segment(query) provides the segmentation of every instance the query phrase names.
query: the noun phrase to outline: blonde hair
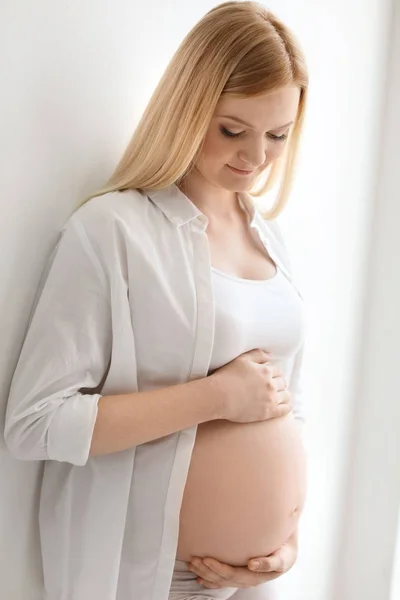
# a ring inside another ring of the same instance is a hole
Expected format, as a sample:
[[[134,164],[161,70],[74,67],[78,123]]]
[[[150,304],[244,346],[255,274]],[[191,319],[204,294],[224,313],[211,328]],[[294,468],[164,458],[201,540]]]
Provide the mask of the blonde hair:
[[[281,184],[274,205],[264,217],[272,219],[279,215],[286,204],[292,183],[294,169],[305,112],[308,81],[305,59],[293,34],[272,12],[256,2],[248,1],[237,2],[232,1],[220,4],[209,11],[186,36],[172,58],[156,88],[119,163],[105,187],[84,200],[113,191],[135,188],[163,189],[174,183],[178,184],[189,172],[202,149],[202,144],[217,104],[222,96],[242,98],[258,96],[285,86],[300,86],[300,96],[298,113],[282,156],[270,166],[266,180],[261,182],[261,188],[249,190],[250,194],[256,197],[262,196],[274,186],[281,172]],[[255,184],[260,183],[261,174]]]

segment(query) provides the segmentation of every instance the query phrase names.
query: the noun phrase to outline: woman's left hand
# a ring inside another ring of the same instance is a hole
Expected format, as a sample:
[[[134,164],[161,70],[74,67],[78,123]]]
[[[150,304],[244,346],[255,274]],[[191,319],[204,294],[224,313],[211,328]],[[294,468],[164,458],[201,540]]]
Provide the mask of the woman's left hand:
[[[283,546],[269,556],[252,559],[249,562],[247,567],[234,567],[221,563],[215,559],[207,558],[202,559],[193,557],[191,563],[189,563],[189,569],[198,575],[197,581],[205,587],[209,589],[220,589],[229,587],[238,588],[245,588],[254,587],[277,578],[281,576],[292,568],[296,561],[298,549],[298,531],[296,530]],[[255,561],[259,561],[259,566],[254,568]]]

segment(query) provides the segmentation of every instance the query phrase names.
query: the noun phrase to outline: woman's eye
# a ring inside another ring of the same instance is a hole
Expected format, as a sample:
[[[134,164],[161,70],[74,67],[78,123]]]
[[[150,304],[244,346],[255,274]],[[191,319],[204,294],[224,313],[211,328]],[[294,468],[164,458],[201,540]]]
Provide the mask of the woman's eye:
[[[286,134],[282,134],[281,136],[277,136],[273,134],[269,134],[269,135],[273,140],[282,142],[288,138],[288,135]]]
[[[236,138],[244,133],[245,132],[234,133],[230,131],[223,126],[221,126],[220,129],[223,135],[227,137]],[[272,134],[268,134],[269,137],[273,140],[278,142],[282,142],[286,140],[288,137],[287,133],[280,136],[279,136]]]
[[[221,126],[220,129],[223,134],[224,135],[228,137],[236,137],[240,136],[243,132],[238,133],[234,133],[230,131],[223,126]]]

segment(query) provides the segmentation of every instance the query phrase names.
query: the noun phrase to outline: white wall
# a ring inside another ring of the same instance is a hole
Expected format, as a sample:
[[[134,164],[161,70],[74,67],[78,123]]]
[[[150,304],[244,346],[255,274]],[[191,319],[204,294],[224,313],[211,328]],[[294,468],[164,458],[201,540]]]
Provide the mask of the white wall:
[[[336,600],[336,567],[341,545],[342,507],[346,497],[347,469],[350,457],[358,342],[363,324],[360,315],[363,296],[381,127],[381,109],[389,17],[389,0],[302,0],[272,0],[267,4],[295,30],[308,56],[311,75],[309,118],[297,181],[290,205],[282,221],[308,304],[309,330],[305,375],[309,415],[308,438],[310,461],[310,483],[308,503],[302,524],[301,555],[295,568],[278,583],[286,600]],[[0,270],[1,359],[0,390],[3,410],[12,371],[16,360],[41,269],[60,228],[80,197],[105,181],[122,152],[141,113],[172,54],[190,27],[217,2],[201,0],[194,4],[181,0],[135,4],[131,0],[55,2],[51,0],[3,0],[0,10],[0,68],[7,78],[0,95],[2,208]],[[41,464],[21,463],[9,457],[2,446],[0,450],[0,556],[0,596],[17,600],[42,600],[36,513]]]

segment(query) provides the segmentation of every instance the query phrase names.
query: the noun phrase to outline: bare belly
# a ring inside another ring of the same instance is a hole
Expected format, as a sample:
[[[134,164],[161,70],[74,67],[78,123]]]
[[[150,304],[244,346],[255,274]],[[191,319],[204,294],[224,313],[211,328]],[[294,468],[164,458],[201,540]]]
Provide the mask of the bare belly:
[[[188,562],[192,556],[211,557],[233,566],[245,566],[250,558],[271,554],[288,539],[296,526],[304,505],[306,489],[306,458],[299,427],[293,416],[289,415],[284,417],[256,423],[238,424],[223,420],[213,421],[199,425],[181,509],[177,558]]]

